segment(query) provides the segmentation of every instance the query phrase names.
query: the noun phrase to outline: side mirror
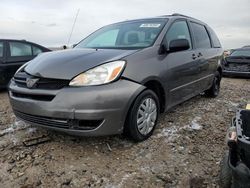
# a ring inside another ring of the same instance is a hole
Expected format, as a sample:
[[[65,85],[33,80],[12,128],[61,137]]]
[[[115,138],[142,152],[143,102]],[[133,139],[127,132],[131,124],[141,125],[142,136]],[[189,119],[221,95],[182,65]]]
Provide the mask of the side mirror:
[[[190,48],[189,41],[186,39],[176,39],[171,41],[170,40],[168,52],[174,52],[186,50]]]

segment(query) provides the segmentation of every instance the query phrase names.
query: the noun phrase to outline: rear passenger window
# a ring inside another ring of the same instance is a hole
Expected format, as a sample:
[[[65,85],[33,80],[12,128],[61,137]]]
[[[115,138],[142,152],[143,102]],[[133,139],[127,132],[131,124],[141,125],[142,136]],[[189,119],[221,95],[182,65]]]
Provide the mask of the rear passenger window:
[[[32,46],[33,52],[34,57],[35,56],[43,52],[41,49],[35,46]]]
[[[208,32],[209,30],[210,35],[213,45],[214,48],[220,48],[221,46],[220,42],[216,34],[212,29],[208,27]]]
[[[31,45],[29,44],[18,42],[9,42],[10,48],[10,53],[12,57],[19,56],[32,56],[32,52]]]
[[[203,25],[197,24],[192,22],[191,24],[194,36],[195,44],[196,44],[196,48],[211,48],[211,45],[209,36],[206,29]]]
[[[3,57],[3,42],[0,42],[0,57]]]
[[[189,42],[190,47],[192,46],[191,43],[191,39],[187,23],[186,21],[175,21],[177,22],[173,23],[171,27],[168,31],[166,35],[166,40],[168,44],[169,46],[169,44],[172,40],[181,39],[187,39]]]

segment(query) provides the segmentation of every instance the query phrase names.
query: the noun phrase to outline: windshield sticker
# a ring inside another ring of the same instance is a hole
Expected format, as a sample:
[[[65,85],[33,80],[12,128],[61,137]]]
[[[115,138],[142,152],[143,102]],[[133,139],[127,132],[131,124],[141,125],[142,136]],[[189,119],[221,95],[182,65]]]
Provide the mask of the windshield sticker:
[[[140,27],[143,28],[141,27],[146,28],[157,28],[161,26],[161,24],[154,24],[151,23],[147,24],[141,24]]]

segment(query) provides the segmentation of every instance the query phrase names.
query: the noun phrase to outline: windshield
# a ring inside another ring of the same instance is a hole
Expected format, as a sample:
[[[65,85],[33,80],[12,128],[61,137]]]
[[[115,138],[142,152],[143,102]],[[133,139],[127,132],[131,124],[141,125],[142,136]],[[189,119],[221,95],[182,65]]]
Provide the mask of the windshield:
[[[80,42],[75,48],[100,48],[123,49],[132,49],[143,48],[151,46],[154,42],[166,23],[166,20],[159,19],[155,20],[147,20],[131,22],[120,23],[104,27],[98,30]]]
[[[236,50],[232,52],[230,56],[249,56],[250,58],[250,49],[248,50]]]

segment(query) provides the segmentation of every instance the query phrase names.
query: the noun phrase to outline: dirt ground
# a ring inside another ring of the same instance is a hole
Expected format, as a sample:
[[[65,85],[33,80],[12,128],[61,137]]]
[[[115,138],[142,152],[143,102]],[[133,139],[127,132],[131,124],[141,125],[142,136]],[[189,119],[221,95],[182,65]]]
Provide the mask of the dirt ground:
[[[98,138],[79,138],[40,129],[30,126],[19,120],[16,120],[9,105],[8,96],[6,91],[0,92],[0,188],[19,187],[25,188],[36,187],[104,187],[108,188],[133,187],[195,187],[199,188],[204,187],[218,187],[218,181],[219,163],[225,149],[225,138],[226,130],[237,107],[245,107],[246,103],[250,101],[250,80],[244,79],[223,78],[220,95],[214,99],[206,98],[203,96],[198,96],[176,107],[169,112],[165,113],[160,116],[159,125],[151,138],[141,143],[134,143],[127,139],[121,136],[117,136]],[[27,140],[44,134],[50,141],[37,145],[29,146],[25,146],[23,142]]]

